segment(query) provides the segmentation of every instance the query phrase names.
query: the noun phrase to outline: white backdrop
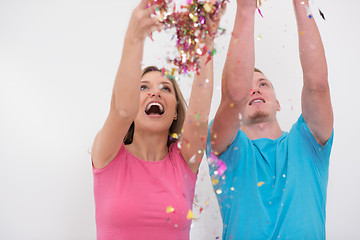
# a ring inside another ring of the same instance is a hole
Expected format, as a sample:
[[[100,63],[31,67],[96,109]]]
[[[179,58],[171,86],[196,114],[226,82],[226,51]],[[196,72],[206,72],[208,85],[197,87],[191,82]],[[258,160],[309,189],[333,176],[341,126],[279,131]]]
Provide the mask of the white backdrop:
[[[46,0],[0,0],[0,239],[12,240],[33,239],[75,240],[86,239],[96,239],[93,192],[93,182],[90,158],[88,151],[95,135],[102,125],[108,112],[113,82],[121,55],[123,39],[132,10],[139,1],[109,0],[66,0],[60,1]],[[360,35],[358,13],[360,3],[355,0],[336,1],[314,0],[314,12],[325,45],[329,70],[329,78],[335,117],[335,136],[331,160],[327,210],[327,239],[359,239],[360,193],[358,174],[360,167],[356,138],[360,131],[358,122],[360,118],[358,103],[360,52],[358,41]],[[262,10],[264,17],[256,16],[256,66],[263,70],[274,84],[282,109],[278,116],[282,128],[287,131],[300,115],[301,71],[297,47],[297,33],[291,0],[264,0]],[[216,201],[207,174],[207,165],[203,161],[197,184],[198,205],[194,210],[197,220],[192,223],[191,239],[214,239],[221,234],[221,221]],[[213,117],[220,100],[220,78],[235,13],[235,0],[231,0],[221,25],[227,29],[227,34],[216,40],[217,53],[215,57],[215,84],[211,118]],[[161,33],[154,35],[155,42],[148,40],[145,47],[144,65],[154,64],[162,66],[167,52],[175,49],[169,41],[171,34]],[[181,78],[180,84],[184,94],[188,98],[191,79]],[[325,13],[326,21],[319,17],[317,6]],[[200,214],[199,207],[204,209]]]

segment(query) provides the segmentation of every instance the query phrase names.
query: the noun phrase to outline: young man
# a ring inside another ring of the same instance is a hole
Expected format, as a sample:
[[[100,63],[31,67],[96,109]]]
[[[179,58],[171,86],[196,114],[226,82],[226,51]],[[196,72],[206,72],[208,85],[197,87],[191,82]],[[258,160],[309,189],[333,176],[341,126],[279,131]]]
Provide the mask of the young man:
[[[321,38],[314,20],[307,12],[308,0],[293,0],[299,35],[300,58],[303,71],[302,114],[289,132],[282,132],[275,115],[280,109],[273,87],[267,77],[254,67],[254,20],[256,0],[237,0],[237,11],[234,28],[223,73],[221,103],[211,126],[208,142],[208,147],[220,160],[210,165],[215,190],[218,198],[224,225],[223,239],[325,239],[325,213],[329,158],[332,144],[333,118],[327,75],[327,66]],[[223,160],[228,168],[223,175],[219,168]]]

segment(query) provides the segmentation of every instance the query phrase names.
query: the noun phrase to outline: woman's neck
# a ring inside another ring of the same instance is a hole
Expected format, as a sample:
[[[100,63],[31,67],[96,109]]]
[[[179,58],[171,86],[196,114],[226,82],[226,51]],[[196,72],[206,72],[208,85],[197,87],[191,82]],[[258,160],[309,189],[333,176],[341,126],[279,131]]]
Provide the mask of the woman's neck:
[[[168,133],[157,134],[149,133],[143,133],[145,132],[140,133],[135,131],[134,134],[132,143],[126,146],[127,150],[131,152],[135,156],[145,161],[158,161],[163,160],[166,156],[168,152],[168,148],[167,144],[168,138]]]

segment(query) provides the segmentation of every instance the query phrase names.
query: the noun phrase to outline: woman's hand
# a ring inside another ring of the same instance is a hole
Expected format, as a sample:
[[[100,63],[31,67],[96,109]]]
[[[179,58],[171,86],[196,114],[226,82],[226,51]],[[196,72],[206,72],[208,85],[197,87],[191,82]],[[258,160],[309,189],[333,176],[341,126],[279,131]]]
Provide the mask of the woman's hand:
[[[208,15],[206,19],[206,23],[208,27],[208,32],[205,37],[205,39],[204,41],[209,50],[213,48],[213,42],[219,28],[220,21],[223,15],[225,14],[226,10],[226,3],[225,3],[223,4],[222,4],[221,8],[216,14]]]
[[[152,32],[156,30],[161,31],[163,26],[159,21],[157,17],[153,17],[151,16],[155,11],[158,5],[153,5],[148,7],[149,0],[141,0],[140,4],[133,10],[131,18],[129,24],[127,32],[127,37],[131,39],[137,41],[135,40],[144,41],[147,36],[151,36]]]

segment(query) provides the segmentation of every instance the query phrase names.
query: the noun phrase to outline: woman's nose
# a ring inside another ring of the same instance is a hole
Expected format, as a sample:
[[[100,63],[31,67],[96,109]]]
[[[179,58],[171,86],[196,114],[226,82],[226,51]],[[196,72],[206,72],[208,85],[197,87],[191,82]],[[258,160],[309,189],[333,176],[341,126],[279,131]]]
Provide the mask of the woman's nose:
[[[152,91],[149,95],[153,97],[157,96],[158,97],[162,96],[160,94],[160,89],[158,88],[153,89]]]

